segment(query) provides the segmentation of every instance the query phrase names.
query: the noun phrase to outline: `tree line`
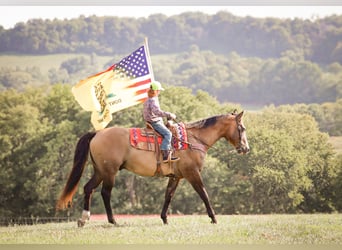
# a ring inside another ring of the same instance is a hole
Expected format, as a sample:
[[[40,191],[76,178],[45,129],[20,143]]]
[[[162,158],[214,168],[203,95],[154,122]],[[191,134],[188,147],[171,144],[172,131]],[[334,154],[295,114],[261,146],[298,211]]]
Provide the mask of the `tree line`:
[[[98,17],[94,16],[87,17],[83,16],[70,20],[52,20],[32,19],[25,23],[21,22],[16,24],[15,27],[7,30],[0,26],[0,53],[40,54],[63,53],[94,53],[101,55],[126,54],[143,41],[144,37],[148,37],[150,41],[150,49],[152,54],[178,53],[185,51],[192,45],[196,45],[202,50],[208,50],[223,54],[234,52],[247,57],[278,58],[289,51],[300,54],[304,59],[321,64],[330,64],[336,62],[342,63],[342,48],[341,44],[342,36],[342,16],[333,16],[311,20],[243,17],[237,17],[228,12],[222,11],[212,15],[196,12],[189,12],[168,17],[161,14],[152,15],[147,18],[121,18],[113,16]]]
[[[231,148],[225,140],[221,140],[208,152],[203,172],[203,177],[216,212],[220,214],[331,212],[341,211],[342,156],[335,154],[333,148],[328,142],[328,135],[320,131],[317,122],[308,112],[297,113],[287,107],[270,107],[258,112],[246,112],[245,121],[251,151],[249,155],[243,156],[229,153]],[[72,166],[73,154],[77,140],[84,133],[92,129],[90,123],[90,113],[81,110],[72,95],[68,84],[57,84],[40,87],[28,88],[23,91],[11,89],[0,92],[0,188],[1,216],[15,217],[20,216],[56,216],[55,203],[65,183]],[[160,213],[168,178],[140,177],[124,170],[119,173],[113,190],[112,203],[115,213],[134,213],[139,214]],[[211,116],[231,112],[236,108],[242,110],[239,105],[228,103],[222,104],[206,92],[198,90],[194,95],[189,87],[167,87],[160,100],[163,109],[176,113],[179,119],[184,122],[191,122]],[[206,213],[202,202],[188,183],[182,182],[171,205],[171,213]],[[141,104],[116,113],[110,126],[139,127],[144,126],[141,114]],[[77,193],[74,198],[74,205],[69,211],[71,216],[78,216],[82,210],[83,198],[83,185],[92,175],[92,167],[88,164]],[[103,213],[104,209],[98,188],[93,195],[92,213]]]
[[[79,56],[61,63],[60,68],[51,68],[46,76],[36,65],[23,68],[0,67],[0,91],[12,87],[22,90],[26,85],[35,86],[59,83],[74,83],[87,76],[98,72],[115,63],[140,45],[145,37],[149,37],[149,44],[155,76],[161,81],[172,85],[190,87],[195,93],[199,88],[216,97],[220,102],[234,102],[252,105],[277,105],[303,103],[308,104],[330,102],[335,102],[342,97],[342,71],[341,60],[342,16],[332,16],[313,20],[239,17],[223,11],[213,15],[189,12],[169,17],[159,14],[146,18],[90,17],[81,16],[71,20],[52,20],[32,19],[25,23],[18,23],[14,28],[6,30],[0,26],[0,53],[30,54],[73,53],[85,53],[89,56]],[[105,65],[99,65],[96,58],[102,55],[109,55],[114,58]]]
[[[197,46],[193,46],[188,50],[179,54],[169,55],[160,55],[152,56],[152,61],[155,78],[164,83],[176,86],[185,86],[191,88],[194,93],[199,89],[203,90],[216,97],[221,102],[233,102],[254,105],[267,105],[271,104],[278,105],[302,103],[309,104],[315,103],[334,102],[342,98],[342,67],[338,62],[323,68],[315,63],[298,58],[293,55],[285,55],[277,59],[246,58],[234,53],[225,56],[209,51],[201,51]],[[41,72],[39,66],[16,67],[0,66],[0,91],[10,88],[23,89],[27,86],[39,86],[47,84],[66,83],[76,83],[81,79],[101,71],[119,61],[120,56],[115,56],[104,65],[99,64],[99,56],[94,53],[90,55],[79,55],[61,62],[59,68],[51,67],[47,74]],[[18,56],[18,61],[23,57]]]

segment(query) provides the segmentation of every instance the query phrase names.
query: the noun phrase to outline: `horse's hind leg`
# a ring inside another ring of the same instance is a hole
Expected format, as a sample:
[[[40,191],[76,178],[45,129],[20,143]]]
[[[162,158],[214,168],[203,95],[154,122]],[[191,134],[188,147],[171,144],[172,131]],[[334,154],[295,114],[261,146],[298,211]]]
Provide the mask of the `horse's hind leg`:
[[[84,209],[82,214],[82,218],[78,220],[78,226],[80,227],[84,226],[85,222],[90,219],[90,203],[92,194],[95,188],[100,184],[101,180],[95,172],[91,179],[90,179],[84,187]]]
[[[103,185],[102,188],[101,193],[106,211],[108,220],[109,223],[116,224],[115,220],[114,219],[112,210],[110,202],[111,194],[112,189],[114,184],[114,176],[110,177],[103,181]]]
[[[167,211],[172,198],[175,192],[180,180],[179,178],[171,177],[170,176],[167,188],[165,194],[165,199],[163,207],[161,214],[161,219],[162,219],[164,224],[168,224],[167,217]]]

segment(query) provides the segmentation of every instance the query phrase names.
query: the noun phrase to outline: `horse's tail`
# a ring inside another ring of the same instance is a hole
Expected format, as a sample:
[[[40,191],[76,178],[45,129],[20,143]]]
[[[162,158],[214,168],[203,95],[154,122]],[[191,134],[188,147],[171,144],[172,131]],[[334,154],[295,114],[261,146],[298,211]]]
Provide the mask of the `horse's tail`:
[[[91,140],[96,134],[96,132],[88,132],[81,137],[78,142],[76,147],[74,156],[73,167],[63,191],[59,198],[57,202],[56,208],[57,210],[64,209],[70,207],[72,202],[72,198],[77,189],[78,184],[82,175],[85,166],[88,159],[89,149],[89,145]]]

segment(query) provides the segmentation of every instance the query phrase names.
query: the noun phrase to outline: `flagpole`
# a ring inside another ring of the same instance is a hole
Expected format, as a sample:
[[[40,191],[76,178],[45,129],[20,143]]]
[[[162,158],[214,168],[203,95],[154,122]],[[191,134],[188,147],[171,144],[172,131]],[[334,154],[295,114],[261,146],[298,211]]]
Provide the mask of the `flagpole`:
[[[91,118],[91,122],[97,131],[106,127],[112,119],[112,113],[113,113],[140,103],[147,99],[147,93],[151,83],[154,79],[151,60],[149,52],[147,38],[145,38],[144,44],[127,56],[122,59],[119,63],[115,64],[106,70],[80,81],[76,86],[72,88],[72,92],[75,98],[84,110],[93,111]]]
[[[144,41],[146,53],[149,67],[151,76],[151,81],[154,81],[154,75],[153,71],[152,64],[149,51],[148,44],[148,39],[149,38],[145,37]]]

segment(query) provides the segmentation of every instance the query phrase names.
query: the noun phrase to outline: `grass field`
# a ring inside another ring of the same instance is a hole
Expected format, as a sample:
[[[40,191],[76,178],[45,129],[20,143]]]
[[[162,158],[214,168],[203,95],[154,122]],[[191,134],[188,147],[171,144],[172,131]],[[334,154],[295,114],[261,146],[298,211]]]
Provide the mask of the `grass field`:
[[[80,57],[80,56],[89,57],[89,54],[76,54],[70,53],[68,54],[59,54],[37,55],[21,55],[13,54],[15,55],[0,54],[0,67],[13,67],[11,68],[19,67],[23,69],[27,67],[31,67],[36,66],[40,68],[41,73],[46,74],[52,68],[58,69],[63,62],[73,58]],[[114,60],[116,59],[118,60],[122,58],[118,55],[108,56],[103,56],[97,55],[96,58],[97,61],[100,66],[103,65],[103,70],[105,69],[104,65],[114,59],[113,63],[118,62]],[[153,59],[156,64],[158,64],[158,61],[165,59],[165,55],[158,55],[153,57]],[[168,54],[167,57],[173,56],[172,54]]]
[[[103,220],[91,220],[82,228],[77,227],[76,222],[43,224],[20,226],[0,227],[0,244],[202,244],[269,244],[292,245],[303,244],[336,245],[342,244],[342,214],[316,214],[312,215],[217,215],[218,223],[214,226],[206,215],[179,216],[169,216],[169,225],[163,225],[159,217],[117,217],[118,226],[114,226]]]
[[[35,66],[39,67],[43,74],[47,74],[49,69],[54,68],[58,69],[62,62],[66,61],[73,58],[82,56],[89,57],[89,55],[85,54],[50,54],[48,55],[0,55],[0,67],[10,67],[14,68],[18,66],[23,69],[27,67],[31,67]],[[103,65],[112,59],[112,57],[106,56],[97,56],[97,60],[99,65]]]

